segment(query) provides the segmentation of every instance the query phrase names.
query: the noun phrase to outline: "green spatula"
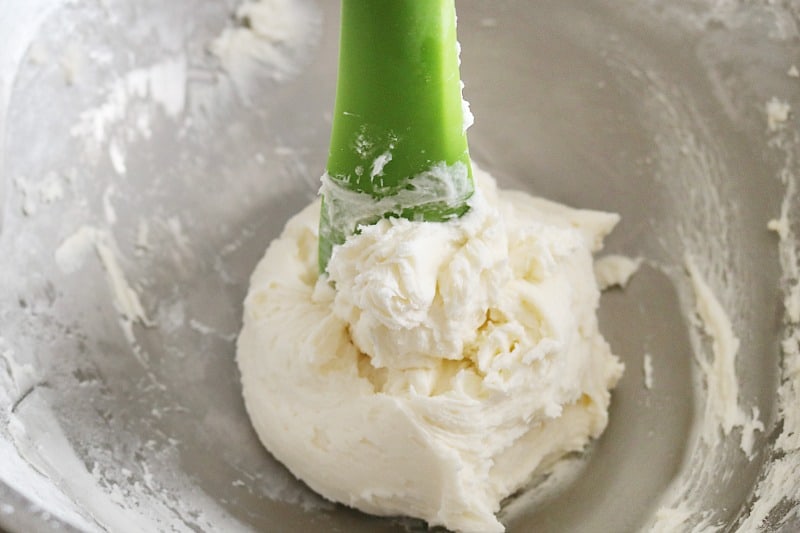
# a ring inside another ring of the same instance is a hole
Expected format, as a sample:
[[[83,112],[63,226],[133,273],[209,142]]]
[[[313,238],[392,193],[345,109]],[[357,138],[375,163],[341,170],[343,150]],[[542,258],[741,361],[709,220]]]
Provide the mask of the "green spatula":
[[[474,190],[466,136],[465,114],[462,103],[454,0],[342,0],[338,83],[327,172],[323,178],[319,252],[320,271],[324,273],[334,245],[340,244],[362,224],[371,224],[387,216],[438,222],[461,216],[468,211],[467,200]]]

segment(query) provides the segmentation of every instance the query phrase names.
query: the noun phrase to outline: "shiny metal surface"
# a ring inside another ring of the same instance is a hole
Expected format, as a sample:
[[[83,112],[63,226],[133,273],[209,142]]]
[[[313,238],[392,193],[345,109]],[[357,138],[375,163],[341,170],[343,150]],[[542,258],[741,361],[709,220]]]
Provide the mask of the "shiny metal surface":
[[[0,55],[0,359],[0,527],[14,532],[49,528],[101,530],[144,529],[384,532],[425,529],[415,521],[375,518],[324,502],[295,480],[259,444],[244,412],[234,354],[242,302],[251,270],[287,219],[314,197],[326,157],[335,77],[337,9],[334,1],[320,0],[312,5],[322,18],[321,32],[295,73],[282,79],[255,76],[250,92],[231,85],[206,46],[230,22],[235,3],[197,0],[80,2],[0,0],[0,35],[8,36]],[[525,189],[568,204],[619,212],[624,220],[608,241],[608,251],[647,258],[646,264],[625,291],[611,290],[601,300],[601,328],[628,368],[613,397],[609,428],[593,448],[576,479],[543,496],[522,493],[504,512],[509,532],[630,532],[647,526],[670,486],[701,462],[722,461],[718,478],[697,481],[703,504],[719,525],[732,529],[747,513],[778,424],[776,408],[783,309],[776,237],[765,228],[779,213],[786,185],[778,178],[798,143],[775,144],[763,107],[774,96],[800,109],[800,81],[785,74],[800,58],[798,3],[772,6],[741,2],[585,2],[574,0],[463,2],[458,3],[465,92],[478,121],[469,134],[473,157],[505,186]],[[743,405],[758,408],[767,430],[758,434],[752,461],[734,453],[737,443],[703,457],[696,454],[694,423],[702,414],[702,395],[692,334],[691,297],[682,267],[686,252],[696,257],[730,314],[741,343],[738,365]],[[74,132],[82,114],[103,104],[115,82],[131,71],[175,56],[186,57],[186,105],[173,117],[145,97],[130,104],[102,142],[93,144]],[[106,232],[127,280],[140,296],[149,323],[132,325],[133,343],[126,339],[100,259],[93,255],[71,273],[56,265],[54,250],[84,225]],[[115,169],[109,138],[125,145],[125,172]],[[643,387],[643,354],[654,358],[654,388]],[[800,525],[775,513],[772,530],[795,531]],[[146,115],[150,136],[128,127]],[[786,512],[790,515],[800,494],[787,494]],[[146,247],[139,237],[143,220],[149,231]],[[793,115],[782,138],[798,128]],[[46,193],[55,179],[63,193]]]

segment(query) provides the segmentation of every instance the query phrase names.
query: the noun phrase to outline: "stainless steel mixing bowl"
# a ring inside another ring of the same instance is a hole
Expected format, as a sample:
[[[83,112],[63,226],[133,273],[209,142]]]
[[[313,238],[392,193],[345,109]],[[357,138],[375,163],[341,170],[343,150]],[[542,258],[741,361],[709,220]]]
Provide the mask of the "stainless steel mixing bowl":
[[[0,0],[0,486],[0,526],[12,531],[63,529],[126,531],[419,531],[425,526],[412,520],[373,518],[324,501],[298,482],[259,445],[244,411],[233,352],[250,271],[288,217],[314,198],[325,159],[334,90],[338,9],[334,0],[292,0],[305,10],[296,29],[303,42],[276,39],[274,58],[216,57],[208,45],[228,27],[249,31],[253,21],[233,18],[234,1]],[[685,531],[701,521],[731,530],[799,531],[799,481],[787,479],[779,502],[764,502],[756,488],[770,465],[788,461],[800,479],[800,452],[774,449],[786,422],[777,407],[779,385],[792,377],[782,370],[781,340],[787,333],[782,302],[787,279],[778,254],[797,245],[766,230],[786,204],[788,228],[798,227],[798,198],[783,200],[800,177],[797,116],[776,111],[770,126],[765,107],[772,98],[800,110],[800,81],[786,73],[800,58],[800,3],[717,0],[644,1],[502,0],[487,2],[463,0],[458,3],[466,94],[479,121],[469,133],[474,158],[504,184],[574,205],[620,212],[624,220],[608,242],[608,250],[647,259],[627,289],[605,293],[600,310],[602,331],[628,368],[613,398],[608,431],[568,471],[512,499],[501,514],[510,532],[621,532],[649,528],[660,507],[678,507],[686,521],[672,530]],[[693,297],[683,266],[686,254],[692,256],[729,315],[741,343],[736,365],[743,408],[757,408],[766,429],[757,433],[752,460],[740,453],[738,428],[718,446],[706,446],[698,434],[705,415],[704,373],[710,342],[692,315]],[[643,386],[643,355],[653,359],[653,388]],[[767,518],[747,521],[755,504]]]

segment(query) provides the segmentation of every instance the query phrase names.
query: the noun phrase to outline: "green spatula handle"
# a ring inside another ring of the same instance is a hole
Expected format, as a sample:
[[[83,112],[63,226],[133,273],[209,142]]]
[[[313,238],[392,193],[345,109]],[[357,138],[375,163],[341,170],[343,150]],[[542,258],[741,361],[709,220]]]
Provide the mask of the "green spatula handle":
[[[338,83],[327,172],[323,180],[323,204],[320,229],[320,270],[324,271],[333,246],[339,244],[361,224],[373,223],[383,217],[394,216],[427,221],[441,221],[462,215],[468,210],[466,202],[473,190],[461,90],[454,0],[342,0]]]

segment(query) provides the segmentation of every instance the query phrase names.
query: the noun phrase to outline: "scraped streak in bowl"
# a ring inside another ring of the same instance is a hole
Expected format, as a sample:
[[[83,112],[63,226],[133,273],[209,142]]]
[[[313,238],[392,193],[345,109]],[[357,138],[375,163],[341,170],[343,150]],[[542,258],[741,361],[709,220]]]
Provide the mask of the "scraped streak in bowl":
[[[738,445],[750,461],[757,452],[766,460],[755,490],[738,511],[734,524],[736,531],[776,530],[782,526],[796,527],[800,520],[800,353],[800,283],[798,255],[800,240],[796,232],[800,218],[797,190],[800,138],[790,103],[779,97],[763,98],[764,91],[787,89],[758,86],[759,70],[747,71],[742,65],[763,59],[762,68],[768,72],[775,62],[783,68],[779,53],[770,58],[771,45],[760,51],[756,45],[737,52],[730,46],[720,55],[722,43],[709,36],[698,47],[717,97],[734,123],[762,129],[767,150],[779,160],[776,177],[785,189],[781,209],[775,220],[765,221],[765,227],[777,231],[784,300],[784,332],[777,409],[770,426],[777,429],[774,435],[764,435],[764,422],[756,405],[748,405],[737,389],[745,376],[737,372],[738,339],[732,336],[747,333],[750,291],[742,268],[743,260],[731,237],[740,227],[741,206],[725,206],[721,200],[729,168],[689,96],[650,72],[636,71],[638,75],[649,79],[651,97],[661,107],[664,120],[656,121],[664,132],[659,141],[661,169],[666,179],[679,180],[681,185],[670,190],[685,195],[686,210],[678,213],[676,228],[684,250],[691,291],[681,273],[671,272],[693,323],[692,339],[698,364],[702,402],[693,440],[684,467],[665,496],[650,525],[653,531],[720,531],[732,526],[721,519],[722,509],[704,508],[703,496],[718,490],[720,484],[730,483],[732,462],[745,460],[733,447]],[[755,9],[740,2],[723,1],[701,6],[696,14],[673,10],[672,15],[677,23],[707,29],[715,26],[765,32],[778,43],[798,38],[797,13],[761,5]],[[723,76],[736,66],[742,70],[741,78]],[[673,242],[667,247],[676,252],[682,248]],[[791,77],[793,66],[786,66],[787,76]],[[799,94],[789,86],[788,94]],[[693,292],[696,313],[692,311]],[[753,450],[756,439],[760,450]]]
[[[186,314],[184,302],[162,291],[157,298],[141,266],[163,253],[177,272],[188,273],[197,259],[180,214],[143,211],[134,232],[120,224],[117,208],[132,191],[124,179],[131,171],[131,162],[167,121],[183,132],[212,113],[224,113],[238,101],[248,101],[263,80],[286,81],[298,74],[315,44],[322,16],[313,2],[292,0],[246,1],[237,8],[231,24],[221,29],[218,38],[201,44],[210,54],[189,57],[185,49],[160,50],[151,60],[134,58],[134,67],[120,71],[108,47],[91,48],[76,37],[65,52],[54,43],[71,39],[69,28],[53,31],[52,12],[73,20],[112,26],[123,24],[124,7],[107,2],[77,8],[55,0],[29,4],[30,23],[18,23],[28,34],[19,36],[17,49],[6,47],[0,64],[3,76],[31,69],[46,71],[67,87],[93,84],[94,68],[115,73],[92,96],[68,130],[78,150],[72,168],[58,168],[40,180],[35,176],[16,176],[6,184],[2,246],[15,260],[0,265],[1,277],[25,298],[3,305],[4,326],[0,338],[0,478],[26,500],[23,507],[3,502],[1,515],[35,514],[56,528],[60,521],[85,531],[211,530],[242,531],[246,528],[186,475],[177,473],[174,465],[180,463],[182,443],[156,430],[151,439],[137,434],[102,409],[107,392],[102,375],[89,367],[67,372],[39,369],[33,341],[55,344],[59,335],[80,352],[90,336],[72,324],[54,324],[55,336],[36,330],[32,317],[50,312],[57,290],[48,281],[46,305],[39,305],[37,286],[42,280],[26,268],[39,255],[49,255],[68,285],[72,275],[92,269],[103,285],[129,349],[143,369],[144,379],[134,384],[135,395],[154,395],[152,417],[160,419],[179,407],[156,396],[166,391],[142,336],[147,329],[158,328],[176,335],[191,332],[232,344],[236,330],[223,330]],[[296,483],[281,467],[265,465],[263,473],[239,472],[230,489],[234,493],[262,480],[262,491],[273,498],[307,509],[331,509],[331,505]],[[57,396],[63,389],[78,388],[97,398],[96,405],[69,405],[69,427],[63,425],[65,399]],[[82,164],[90,168],[108,165],[109,180],[99,196],[90,188]],[[45,243],[18,229],[47,224],[61,216],[60,230]],[[112,443],[95,424],[79,423],[100,413],[117,434]],[[2,79],[1,110],[6,112],[14,78]],[[294,151],[277,149],[275,156],[294,168],[300,164]],[[220,251],[222,256],[233,254],[247,236],[243,235]],[[224,6],[219,6],[220,20],[225,20]],[[259,154],[259,165],[269,156]]]

